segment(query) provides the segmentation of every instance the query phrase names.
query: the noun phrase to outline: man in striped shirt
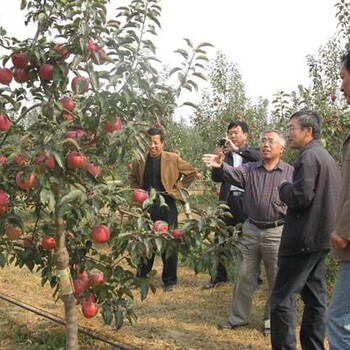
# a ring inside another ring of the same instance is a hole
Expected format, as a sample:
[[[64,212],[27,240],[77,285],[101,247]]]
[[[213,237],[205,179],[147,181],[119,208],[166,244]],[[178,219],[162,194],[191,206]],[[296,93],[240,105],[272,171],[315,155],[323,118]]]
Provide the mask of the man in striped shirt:
[[[242,258],[239,258],[237,262],[231,309],[228,322],[218,325],[218,329],[231,329],[247,325],[250,321],[252,300],[253,294],[257,287],[257,279],[259,274],[261,259],[263,260],[268,282],[268,294],[265,307],[263,331],[269,335],[270,325],[270,296],[277,272],[277,258],[284,219],[287,209],[286,205],[279,199],[278,187],[282,182],[291,181],[294,168],[280,159],[282,155],[286,142],[282,134],[275,130],[267,130],[262,135],[260,142],[260,149],[262,160],[245,164],[239,167],[232,167],[223,162],[225,154],[207,154],[203,156],[203,161],[213,168],[222,168],[224,179],[232,184],[245,190],[243,209],[248,218],[243,224],[240,250]]]

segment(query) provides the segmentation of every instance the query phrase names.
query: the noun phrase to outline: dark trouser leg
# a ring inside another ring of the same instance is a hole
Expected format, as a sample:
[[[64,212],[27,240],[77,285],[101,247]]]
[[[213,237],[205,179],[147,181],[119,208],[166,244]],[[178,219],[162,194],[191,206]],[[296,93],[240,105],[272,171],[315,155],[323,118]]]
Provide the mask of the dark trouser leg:
[[[300,340],[303,349],[324,349],[324,345],[326,322],[327,289],[325,275],[326,277],[326,264],[325,260],[327,252],[325,252],[323,256],[321,255],[312,272],[311,273],[305,286],[301,292],[301,297],[305,305],[303,315],[300,333]]]
[[[165,253],[162,254],[163,265],[162,280],[165,286],[166,285],[175,285],[177,282],[177,263],[178,259],[177,252],[172,252],[170,256]]]
[[[173,198],[165,196],[165,200],[168,207],[162,207],[156,202],[150,209],[150,214],[152,221],[162,220],[168,222],[172,227],[176,227],[178,223],[178,213],[175,200]],[[177,251],[173,252],[162,253],[163,266],[162,280],[165,285],[172,285],[177,283]],[[155,257],[154,253],[151,258],[145,262],[142,263],[139,269],[140,273],[138,273],[138,277],[146,277],[147,275],[152,269]]]
[[[143,277],[141,278],[147,277],[148,274],[152,269],[155,257],[155,254],[151,254],[153,255],[148,259],[143,261],[139,267],[137,273],[137,277]]]
[[[233,216],[232,218],[225,218],[225,221],[226,225],[230,226],[234,226],[245,221],[246,217],[244,213],[243,212],[243,197],[235,197],[230,195],[228,198],[227,203],[230,208],[230,211]],[[217,272],[216,277],[211,281],[214,283],[226,282],[227,280],[227,271],[225,265],[220,262],[219,261],[217,268]]]
[[[303,318],[302,331],[302,344],[305,344],[304,350],[310,350],[323,349],[324,333],[324,317],[319,318],[324,311],[325,305],[321,306],[323,298],[323,283],[320,283],[321,278],[325,279],[325,275],[320,276],[319,266],[325,258],[327,251],[323,251],[295,256],[280,256],[278,260],[278,272],[272,294],[271,307],[271,341],[273,350],[296,350],[296,336],[295,332],[296,322],[296,311],[295,296],[300,292],[305,303],[305,309]],[[311,324],[305,322],[310,322],[316,316],[318,330]],[[318,282],[314,281],[315,270],[316,272]],[[314,300],[316,295],[321,295]],[[306,331],[307,327],[311,330]],[[315,346],[309,344],[314,344]]]

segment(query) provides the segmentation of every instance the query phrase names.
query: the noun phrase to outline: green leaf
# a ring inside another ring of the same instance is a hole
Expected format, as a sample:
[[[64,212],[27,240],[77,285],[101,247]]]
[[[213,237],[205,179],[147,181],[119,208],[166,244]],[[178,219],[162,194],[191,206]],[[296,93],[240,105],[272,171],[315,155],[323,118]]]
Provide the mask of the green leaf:
[[[187,83],[186,83],[182,85],[182,88],[184,88],[190,91],[191,93],[192,91],[193,90],[191,85]]]
[[[195,72],[193,73],[192,74],[192,75],[200,78],[204,80],[207,80],[208,78],[204,73],[200,72]]]
[[[176,72],[179,71],[183,70],[179,67],[177,67],[173,68],[169,73],[169,77],[170,76]]]
[[[214,47],[214,45],[208,42],[202,42],[204,43],[200,43],[198,46],[198,48],[205,47]]]
[[[161,251],[162,251],[163,244],[163,240],[161,238],[157,238],[155,239],[155,243],[156,245],[158,250]]]
[[[55,204],[55,200],[53,192],[49,189],[45,188],[43,188],[40,193],[40,201],[50,209],[50,211],[53,211]]]
[[[7,260],[5,256],[1,253],[0,254],[0,267],[2,267],[2,268],[6,266],[7,262]]]
[[[187,38],[184,38],[185,42],[186,40],[187,45],[191,47],[192,48],[193,48],[193,44],[191,40]]]
[[[108,307],[109,308],[104,308],[103,312],[102,313],[103,318],[106,324],[109,325],[112,323],[113,318],[113,314],[110,308]]]
[[[198,90],[198,86],[194,81],[189,79],[188,81],[187,79],[187,83],[191,85],[192,87],[193,85],[193,87],[197,92]]]
[[[195,109],[198,108],[198,105],[194,103],[189,101],[185,101],[181,106],[189,106],[195,108]]]
[[[24,10],[27,4],[27,1],[26,0],[22,0],[21,3],[20,10]]]
[[[188,59],[189,55],[188,52],[182,49],[178,49],[173,52],[181,54],[185,59]]]
[[[117,330],[118,330],[122,327],[123,323],[123,312],[119,310],[118,310],[114,313],[115,319],[115,325]]]
[[[77,189],[72,191],[66,195],[62,197],[59,203],[60,207],[61,206],[64,204],[66,204],[74,201],[81,198],[84,194],[81,190],[80,190]]]

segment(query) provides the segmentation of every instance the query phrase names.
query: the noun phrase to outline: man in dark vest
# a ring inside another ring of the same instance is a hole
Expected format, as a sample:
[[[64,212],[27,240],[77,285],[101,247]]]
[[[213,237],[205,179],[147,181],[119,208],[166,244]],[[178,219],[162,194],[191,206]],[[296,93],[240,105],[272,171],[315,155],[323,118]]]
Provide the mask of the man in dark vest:
[[[260,155],[259,149],[251,148],[247,146],[247,140],[249,132],[249,127],[245,121],[236,120],[231,122],[227,127],[228,136],[223,140],[224,144],[221,145],[224,150],[225,154],[224,162],[231,166],[237,167],[248,162],[260,160],[261,156]],[[233,218],[226,218],[225,223],[230,226],[235,226],[245,221],[246,217],[243,211],[243,205],[244,189],[237,186],[231,185],[228,181],[223,178],[223,173],[222,169],[212,168],[212,180],[215,182],[220,182],[221,184],[219,200],[227,202]],[[212,276],[211,280],[203,286],[203,289],[210,289],[221,285],[227,281],[227,274],[226,267],[220,261],[218,264],[216,276]]]

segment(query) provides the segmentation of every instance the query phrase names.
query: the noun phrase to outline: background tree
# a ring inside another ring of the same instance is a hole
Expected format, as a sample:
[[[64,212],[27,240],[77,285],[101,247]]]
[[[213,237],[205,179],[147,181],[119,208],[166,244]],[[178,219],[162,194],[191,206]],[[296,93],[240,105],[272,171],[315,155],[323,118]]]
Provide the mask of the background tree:
[[[178,86],[168,85],[162,80],[154,40],[160,27],[160,7],[157,0],[132,0],[130,5],[118,8],[114,17],[108,19],[108,0],[79,0],[72,2],[61,0],[32,1],[21,0],[21,9],[27,11],[26,22],[35,24],[37,28],[35,35],[22,41],[6,35],[5,29],[1,28],[2,66],[0,73],[0,108],[1,182],[0,263],[14,262],[19,267],[25,266],[32,271],[41,271],[42,283],[49,282],[64,303],[67,335],[67,349],[76,349],[78,345],[76,303],[81,303],[85,317],[94,317],[100,306],[105,323],[121,327],[125,316],[132,322],[135,317],[131,302],[130,284],[136,279],[130,268],[135,268],[146,254],[140,254],[140,247],[146,248],[159,240],[146,211],[141,209],[133,211],[125,184],[126,164],[131,158],[143,156],[146,150],[145,128],[172,114],[177,98],[183,88],[194,87],[196,79],[201,79],[207,44],[203,43],[197,47],[187,40],[188,47],[179,52],[186,60],[171,73],[177,72],[179,79]],[[147,294],[148,288],[143,288],[142,298]]]

